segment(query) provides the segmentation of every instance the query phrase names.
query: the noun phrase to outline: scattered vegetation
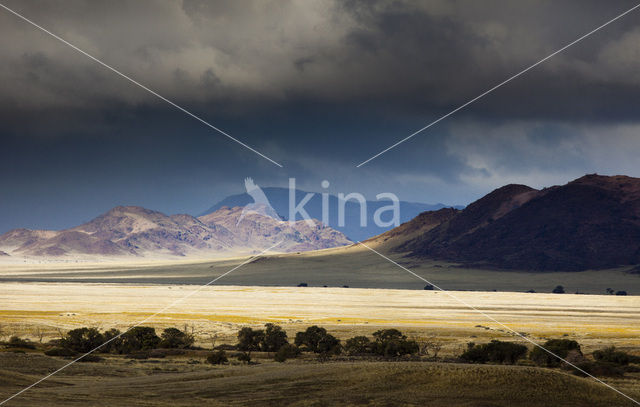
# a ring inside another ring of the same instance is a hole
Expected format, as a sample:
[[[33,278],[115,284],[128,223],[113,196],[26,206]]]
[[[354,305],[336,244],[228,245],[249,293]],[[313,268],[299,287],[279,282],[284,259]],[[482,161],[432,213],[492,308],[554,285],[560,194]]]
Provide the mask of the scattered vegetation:
[[[218,350],[213,353],[206,358],[207,362],[211,364],[216,365],[224,364],[228,363],[228,359],[225,351],[223,350]]]
[[[476,345],[472,342],[469,343],[467,350],[459,357],[463,360],[472,363],[486,363],[509,364],[514,364],[520,359],[524,358],[528,352],[528,348],[523,345],[510,342],[505,342],[493,339],[490,343]]]
[[[572,352],[573,357],[582,356],[580,346],[575,340],[561,339],[552,339],[545,342],[542,346],[544,349],[538,347],[534,347],[530,354],[530,359],[539,366],[552,367],[558,367],[562,362],[558,357],[565,359],[567,358],[570,352]]]
[[[434,336],[418,341],[409,338],[397,329],[385,329],[374,332],[371,337],[360,335],[347,339],[344,344],[324,328],[315,325],[296,333],[293,343],[289,342],[287,332],[277,324],[267,323],[262,330],[245,327],[237,331],[237,345],[224,344],[213,347],[214,351],[206,357],[206,362],[213,365],[229,364],[228,350],[241,362],[253,364],[252,352],[264,352],[271,355],[276,362],[283,362],[298,357],[303,352],[313,353],[324,359],[335,357],[343,353],[351,357],[396,359],[410,356],[410,360],[436,360],[443,343]],[[44,348],[46,356],[73,357],[94,351],[80,360],[86,362],[96,362],[102,360],[98,353],[124,354],[133,359],[163,358],[169,355],[184,355],[187,349],[192,349],[195,341],[193,333],[175,328],[165,328],[159,337],[153,327],[136,326],[123,333],[115,329],[100,332],[97,328],[86,327],[74,329],[61,334],[61,338],[45,344],[37,343],[14,336],[1,344],[16,351]],[[579,342],[569,339],[550,339],[541,346],[545,349],[535,347],[530,350],[525,345],[495,339],[487,343],[478,344],[471,342],[458,359],[468,363],[491,364],[527,364],[554,368],[561,367],[579,375],[621,377],[627,372],[640,372],[640,358],[612,347],[594,351],[590,360],[583,356]],[[567,360],[575,367],[564,363],[560,358]]]

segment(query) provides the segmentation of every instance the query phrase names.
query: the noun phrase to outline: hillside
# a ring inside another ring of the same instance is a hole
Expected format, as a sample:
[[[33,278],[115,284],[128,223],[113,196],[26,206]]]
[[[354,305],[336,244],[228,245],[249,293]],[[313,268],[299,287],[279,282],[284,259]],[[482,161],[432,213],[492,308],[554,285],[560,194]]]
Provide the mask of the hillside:
[[[94,258],[109,257],[141,257],[214,256],[260,251],[282,241],[276,251],[298,251],[319,249],[350,244],[343,234],[314,221],[312,228],[304,222],[290,223],[253,213],[238,221],[243,208],[223,208],[200,219],[184,214],[168,216],[160,212],[134,206],[119,206],[80,226],[60,231],[51,231],[15,229],[0,236],[0,250],[12,257],[55,258],[66,257]]]
[[[573,271],[612,268],[640,263],[640,179],[623,176],[611,176],[588,175],[564,185],[547,188],[539,191],[522,185],[507,185],[485,196],[431,230],[405,242],[399,240],[394,251],[409,251],[413,257],[424,257],[459,262],[474,266],[541,271]]]
[[[330,227],[343,233],[352,241],[362,241],[385,232],[391,228],[377,226],[373,220],[373,215],[377,209],[389,204],[389,200],[371,201],[366,201],[366,208],[367,226],[360,225],[360,206],[357,202],[349,200],[345,204],[345,221],[343,226],[338,223],[338,208],[339,202],[337,197],[333,195],[328,195],[328,210],[329,216],[328,223]],[[289,213],[289,188],[265,187],[263,190],[271,205],[282,218],[288,219]],[[423,212],[438,210],[448,206],[443,204],[428,204],[400,201],[400,223],[408,222]],[[254,201],[247,193],[229,196],[202,213],[203,216],[216,211],[224,207],[233,207],[244,206]],[[303,207],[312,219],[322,219],[322,197],[321,193],[315,193]],[[300,202],[309,192],[295,189],[296,203]],[[455,207],[460,209],[463,207]]]

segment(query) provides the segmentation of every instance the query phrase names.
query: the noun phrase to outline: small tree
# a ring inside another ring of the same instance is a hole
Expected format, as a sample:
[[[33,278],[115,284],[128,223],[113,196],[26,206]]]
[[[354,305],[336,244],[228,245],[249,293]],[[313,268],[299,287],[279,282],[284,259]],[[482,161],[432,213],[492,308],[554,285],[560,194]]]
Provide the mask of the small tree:
[[[166,328],[161,335],[161,340],[159,346],[163,348],[187,348],[194,344],[194,339],[193,335],[175,328]]]
[[[279,326],[268,322],[265,326],[264,334],[262,338],[261,347],[263,351],[270,352],[276,352],[285,345],[288,344],[287,333]]]
[[[207,362],[211,364],[217,365],[224,364],[228,363],[228,359],[225,351],[223,350],[218,350],[213,353],[206,358]]]
[[[360,355],[364,354],[371,353],[373,345],[368,337],[364,336],[357,336],[347,340],[344,347],[345,351],[350,355]]]
[[[419,347],[416,341],[410,340],[397,329],[388,329],[376,331],[373,335],[375,339],[374,350],[377,354],[387,357],[396,357],[416,353],[419,351]]]
[[[118,352],[127,354],[132,352],[153,349],[157,347],[162,340],[157,336],[154,328],[150,327],[137,326],[124,333],[120,338],[121,340],[118,345]]]
[[[251,351],[259,351],[264,340],[264,330],[254,330],[249,327],[244,327],[239,331],[237,336],[238,340],[237,348],[244,352],[238,356],[238,360],[250,363],[251,359]]]
[[[316,326],[311,326],[306,329],[306,331],[297,333],[294,341],[296,346],[301,346],[305,349],[312,352],[328,355],[331,354],[339,354],[341,350],[340,345],[340,341],[331,334],[327,333],[326,329]]]
[[[593,356],[596,361],[609,362],[618,365],[628,365],[632,359],[630,355],[625,352],[616,350],[617,349],[613,346],[600,350],[594,351]]]
[[[97,328],[90,328],[84,327],[71,330],[61,339],[61,346],[76,352],[85,353],[90,351],[103,344],[104,342],[104,337]]]
[[[561,358],[565,359],[570,351],[575,351],[578,355],[582,355],[580,346],[575,340],[561,339],[552,339],[547,341],[546,341],[542,348],[538,347],[533,348],[529,356],[531,360],[539,366],[556,367],[560,365],[562,361],[556,357],[549,353],[551,352]],[[550,352],[543,350],[545,349]]]
[[[510,342],[505,342],[497,340],[492,340],[491,342],[484,344],[477,345],[470,343],[466,351],[461,355],[461,359],[473,363],[488,363],[513,364],[526,355],[528,348],[523,345]]]
[[[297,346],[287,343],[278,349],[274,357],[274,360],[281,363],[291,358],[296,358],[300,354],[300,350]]]
[[[433,335],[423,340],[420,344],[420,353],[433,359],[437,359],[438,355],[441,350],[443,346],[443,342]]]

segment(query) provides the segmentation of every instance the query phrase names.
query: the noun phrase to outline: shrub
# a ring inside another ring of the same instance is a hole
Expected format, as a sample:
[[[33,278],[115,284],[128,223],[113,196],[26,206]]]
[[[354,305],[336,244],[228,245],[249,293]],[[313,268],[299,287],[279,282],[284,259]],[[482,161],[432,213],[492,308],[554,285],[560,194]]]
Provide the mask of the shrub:
[[[255,351],[259,351],[264,340],[264,330],[254,330],[249,327],[243,327],[238,333],[238,343],[237,348],[242,351],[247,352]]]
[[[357,336],[347,340],[344,347],[345,351],[350,355],[359,355],[363,354],[372,353],[373,349],[373,345],[369,338],[365,336]]]
[[[137,326],[124,333],[121,337],[116,350],[120,353],[129,354],[139,351],[149,350],[157,347],[162,340],[156,335],[154,328],[150,327]]]
[[[434,286],[432,284],[428,284],[424,286],[424,290],[434,290]]]
[[[300,283],[296,286],[299,287],[308,287],[308,284],[306,283]]]
[[[50,356],[66,357],[73,356],[77,354],[76,352],[66,348],[60,347],[54,347],[44,352],[45,355]]]
[[[99,362],[103,360],[103,358],[99,356],[92,353],[87,355],[86,355],[76,361],[80,362]]]
[[[161,335],[161,340],[158,345],[163,348],[187,348],[194,344],[194,337],[191,335],[176,328],[166,328]]]
[[[623,290],[619,291],[618,290],[615,294],[615,295],[622,296],[626,296],[627,294],[627,292]]]
[[[625,374],[624,369],[617,365],[612,363],[600,361],[590,362],[592,361],[586,361],[575,365],[582,370],[571,368],[574,374],[580,376],[584,377],[586,376],[585,372],[593,376],[598,377],[606,376],[609,377],[621,377]]]
[[[593,352],[593,356],[596,361],[599,361],[611,363],[618,365],[628,365],[631,361],[632,357],[625,352],[616,350],[614,346],[612,346],[602,350],[598,350]]]
[[[279,326],[268,322],[265,326],[265,329],[261,345],[262,350],[268,352],[275,352],[282,348],[283,346],[288,344],[287,333]]]
[[[251,358],[250,353],[246,352],[243,352],[237,356],[238,361],[244,362],[248,364],[251,363]]]
[[[412,340],[407,340],[406,336],[396,329],[388,329],[384,330],[380,330],[373,333],[376,342],[373,345],[373,351],[378,354],[387,357],[395,357],[410,354],[417,353],[419,349],[418,343]]]
[[[470,343],[466,352],[461,355],[461,359],[471,363],[486,363],[515,364],[517,361],[525,356],[528,350],[526,346],[511,342],[505,342],[497,340],[492,340],[491,342],[484,344],[477,345]]]
[[[90,328],[84,327],[71,330],[61,339],[61,346],[77,352],[84,353],[91,351],[101,345],[105,342],[104,337],[97,328]]]
[[[278,362],[283,362],[288,359],[295,358],[300,354],[300,350],[297,346],[287,343],[280,347],[274,356],[274,360]]]
[[[339,354],[341,350],[340,345],[340,341],[332,335],[327,333],[326,329],[316,326],[311,326],[306,329],[306,331],[297,333],[295,339],[295,345],[300,347],[302,346],[307,350],[315,353],[330,354]]]
[[[228,359],[225,351],[223,350],[218,350],[209,355],[206,360],[209,363],[215,365],[225,364],[228,363]]]
[[[561,339],[550,339],[542,347],[562,358],[566,358],[569,352],[570,351],[574,350],[581,355],[580,345],[575,340]],[[530,354],[530,359],[540,366],[555,367],[560,365],[562,361],[553,355],[538,347],[534,347]]]
[[[552,291],[552,293],[560,294],[564,294],[565,292],[564,287],[561,285],[557,285]]]
[[[122,333],[117,329],[112,328],[108,330],[103,333],[103,337],[105,345],[100,348],[98,351],[106,353],[112,352],[117,350],[120,344],[121,340],[122,339],[118,336]]]
[[[16,348],[31,349],[35,349],[35,345],[28,340],[16,336],[12,336],[6,344],[7,347]]]

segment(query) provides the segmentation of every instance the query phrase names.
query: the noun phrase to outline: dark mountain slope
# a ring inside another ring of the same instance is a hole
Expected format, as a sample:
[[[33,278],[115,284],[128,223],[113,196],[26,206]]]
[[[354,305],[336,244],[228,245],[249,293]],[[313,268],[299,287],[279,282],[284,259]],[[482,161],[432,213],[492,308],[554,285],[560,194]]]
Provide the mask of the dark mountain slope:
[[[477,201],[448,221],[398,247],[397,250],[409,250],[414,256],[423,256],[489,267],[546,271],[562,270],[567,271],[610,268],[640,263],[640,179],[622,176],[610,177],[588,175],[565,185],[537,191],[527,187],[510,185],[499,189]]]

